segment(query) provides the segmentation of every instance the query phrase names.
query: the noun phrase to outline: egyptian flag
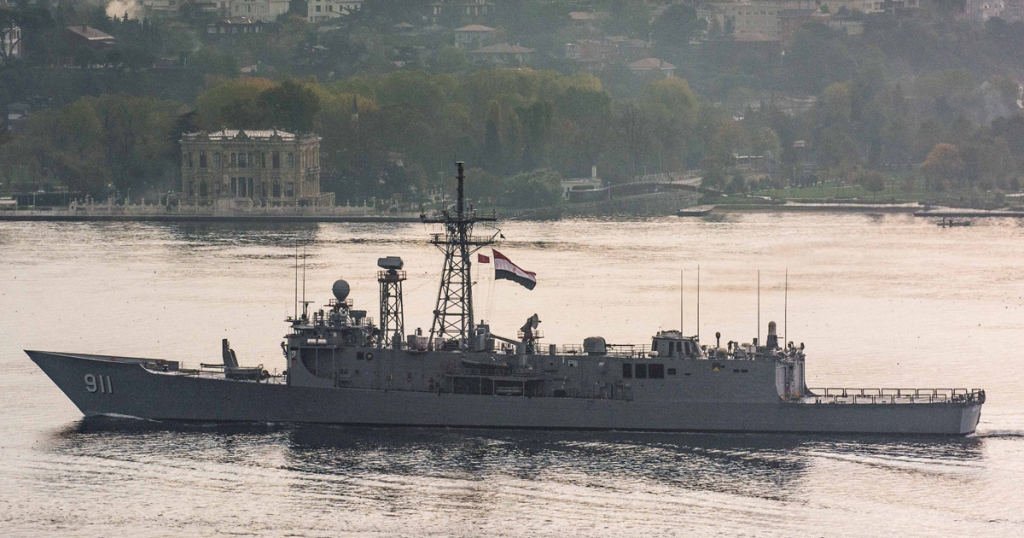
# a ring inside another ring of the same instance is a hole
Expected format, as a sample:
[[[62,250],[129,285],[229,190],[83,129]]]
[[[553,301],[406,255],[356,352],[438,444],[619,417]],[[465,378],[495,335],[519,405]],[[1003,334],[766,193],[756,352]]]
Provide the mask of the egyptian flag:
[[[534,289],[536,285],[536,273],[523,270],[498,251],[492,249],[495,271],[495,280],[504,279],[516,282],[530,290]]]

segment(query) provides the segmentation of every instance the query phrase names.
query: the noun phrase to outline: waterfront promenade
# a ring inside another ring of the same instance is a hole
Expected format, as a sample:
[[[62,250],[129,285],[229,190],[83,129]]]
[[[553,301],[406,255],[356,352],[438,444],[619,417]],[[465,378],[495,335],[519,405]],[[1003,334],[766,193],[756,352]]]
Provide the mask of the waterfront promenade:
[[[197,222],[201,223],[222,222],[279,222],[283,223],[320,222],[420,222],[420,213],[411,211],[389,212],[360,207],[308,208],[293,209],[287,208],[273,208],[242,211],[217,211],[186,208],[175,210],[169,210],[160,206],[122,206],[102,207],[96,206],[91,208],[39,210],[20,210],[0,211],[0,221],[96,222]]]

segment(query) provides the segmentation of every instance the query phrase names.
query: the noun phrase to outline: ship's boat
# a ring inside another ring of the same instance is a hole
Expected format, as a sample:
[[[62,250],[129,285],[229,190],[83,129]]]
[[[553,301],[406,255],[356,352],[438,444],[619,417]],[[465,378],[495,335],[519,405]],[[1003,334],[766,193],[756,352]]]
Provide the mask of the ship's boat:
[[[379,259],[380,323],[354,307],[347,282],[340,280],[333,285],[333,298],[322,308],[311,312],[305,302],[301,313],[287,320],[290,329],[281,344],[288,370],[273,375],[261,366],[242,367],[226,339],[222,343],[222,363],[189,368],[174,360],[38,351],[25,351],[85,415],[113,415],[177,421],[253,421],[436,427],[588,429],[675,431],[924,434],[965,435],[975,432],[986,393],[978,389],[923,389],[809,388],[805,385],[805,346],[779,340],[774,322],[769,324],[767,340],[747,343],[716,341],[713,347],[679,331],[660,331],[646,345],[615,345],[596,335],[577,345],[541,344],[540,316],[531,316],[513,338],[498,336],[485,321],[474,322],[470,271],[472,255],[501,236],[495,228],[477,237],[473,227],[494,221],[466,208],[463,201],[464,167],[459,162],[457,206],[422,219],[444,228],[430,239],[444,254],[445,262],[431,331],[406,333],[402,303],[403,261],[393,256]]]

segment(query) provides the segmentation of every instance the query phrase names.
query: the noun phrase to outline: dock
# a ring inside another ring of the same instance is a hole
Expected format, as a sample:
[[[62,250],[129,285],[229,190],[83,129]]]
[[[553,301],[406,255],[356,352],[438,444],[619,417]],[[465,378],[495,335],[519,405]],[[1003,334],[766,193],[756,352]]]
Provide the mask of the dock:
[[[1024,211],[1018,210],[981,210],[959,209],[942,209],[940,210],[935,210],[917,211],[912,214],[916,217],[928,217],[949,219],[958,218],[1024,218]]]
[[[419,223],[421,217],[406,214],[392,215],[349,215],[327,214],[206,214],[170,213],[148,214],[144,213],[134,214],[77,214],[70,212],[33,212],[9,211],[0,213],[0,222],[157,222],[212,223]]]

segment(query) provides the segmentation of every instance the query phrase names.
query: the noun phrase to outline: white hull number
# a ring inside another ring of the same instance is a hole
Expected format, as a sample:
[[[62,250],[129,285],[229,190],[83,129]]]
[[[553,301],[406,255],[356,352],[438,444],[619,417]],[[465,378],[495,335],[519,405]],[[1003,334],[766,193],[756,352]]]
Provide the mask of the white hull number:
[[[112,394],[113,392],[110,376],[87,374],[84,377],[85,387],[88,392],[95,393]]]

